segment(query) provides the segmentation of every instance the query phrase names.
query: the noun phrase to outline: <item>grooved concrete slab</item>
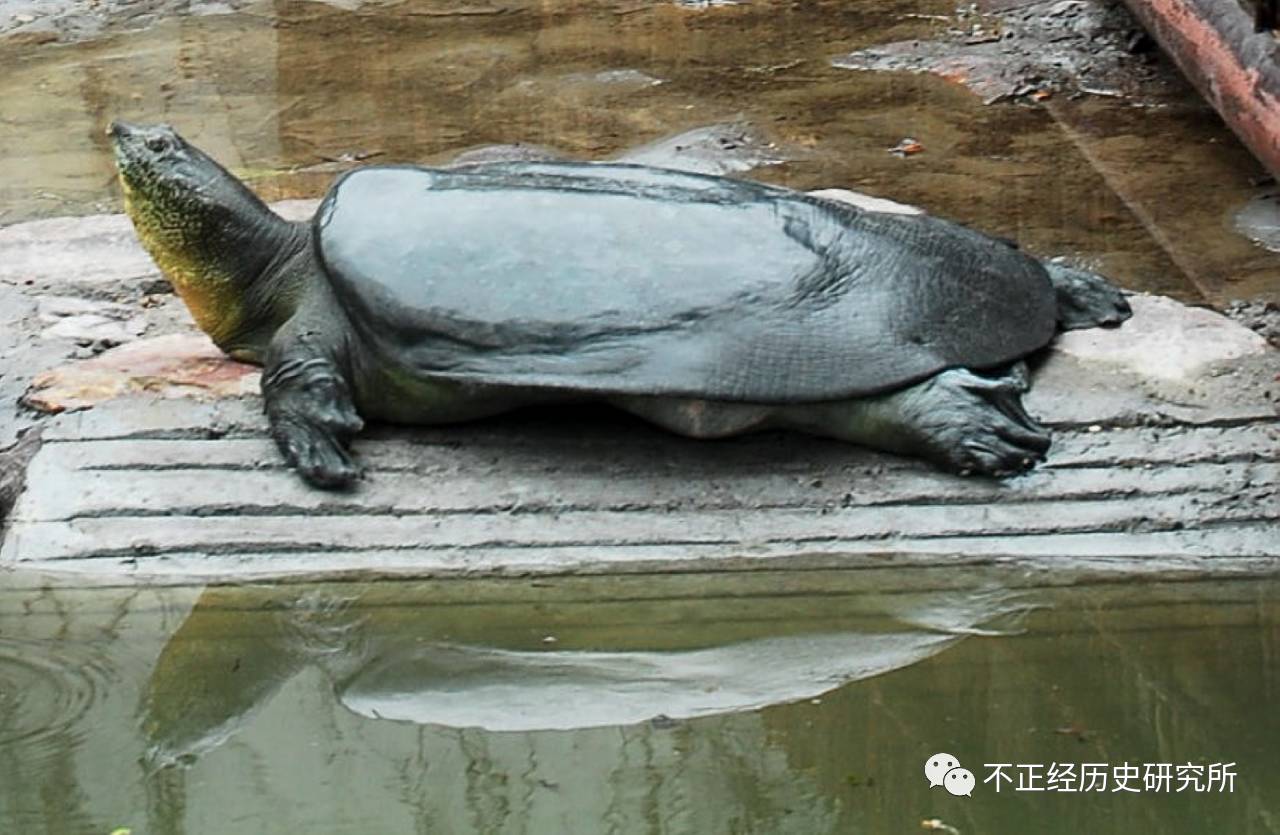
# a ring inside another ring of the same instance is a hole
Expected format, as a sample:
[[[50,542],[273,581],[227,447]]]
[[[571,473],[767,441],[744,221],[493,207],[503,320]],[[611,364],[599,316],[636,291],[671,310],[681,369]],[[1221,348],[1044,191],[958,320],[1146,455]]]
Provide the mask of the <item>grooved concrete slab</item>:
[[[131,396],[58,417],[48,426],[0,554],[0,564],[121,577],[229,580],[297,575],[622,572],[716,567],[941,565],[1002,560],[1078,573],[1083,565],[1141,573],[1271,570],[1280,566],[1280,427],[1277,353],[1226,320],[1156,299],[1137,298],[1134,329],[1065,339],[1038,370],[1028,407],[1057,430],[1047,464],[1008,481],[958,478],[904,459],[799,435],[774,433],[720,442],[682,440],[610,412],[537,411],[467,426],[416,429],[378,428],[355,444],[370,477],[345,495],[312,490],[284,469],[265,431],[257,396],[201,402]],[[1140,350],[1144,333],[1156,351],[1192,326],[1199,352],[1183,351],[1177,376]]]

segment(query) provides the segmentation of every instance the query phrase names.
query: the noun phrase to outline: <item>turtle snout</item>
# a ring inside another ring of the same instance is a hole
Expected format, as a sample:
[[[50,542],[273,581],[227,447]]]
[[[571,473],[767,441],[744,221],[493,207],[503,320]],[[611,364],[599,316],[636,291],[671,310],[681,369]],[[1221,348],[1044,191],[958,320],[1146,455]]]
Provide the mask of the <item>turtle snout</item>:
[[[135,133],[136,129],[133,125],[117,120],[113,120],[107,128],[107,135],[120,140]]]

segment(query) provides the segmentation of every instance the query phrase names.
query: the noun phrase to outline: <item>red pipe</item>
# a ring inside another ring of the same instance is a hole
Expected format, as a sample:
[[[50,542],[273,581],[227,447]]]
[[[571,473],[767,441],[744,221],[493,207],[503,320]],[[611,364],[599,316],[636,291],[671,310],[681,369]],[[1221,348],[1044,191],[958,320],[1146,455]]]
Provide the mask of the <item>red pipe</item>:
[[[1256,31],[1254,14],[1239,0],[1124,0],[1134,14],[1251,151],[1276,177],[1280,178],[1280,40],[1273,31]]]

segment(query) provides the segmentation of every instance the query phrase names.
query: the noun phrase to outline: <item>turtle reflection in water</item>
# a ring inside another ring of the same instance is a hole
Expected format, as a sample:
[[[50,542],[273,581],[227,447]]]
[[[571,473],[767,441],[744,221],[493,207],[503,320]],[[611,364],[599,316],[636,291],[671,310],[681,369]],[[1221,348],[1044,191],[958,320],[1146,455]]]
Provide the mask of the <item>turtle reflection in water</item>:
[[[1027,385],[1021,358],[1045,346],[1059,329],[1117,324],[1130,314],[1121,293],[1098,276],[1039,260],[1004,242],[937,218],[876,213],[774,186],[634,165],[531,162],[488,163],[448,170],[377,165],[348,173],[334,183],[311,222],[290,223],[275,215],[241,182],[167,126],[114,125],[110,128],[128,212],[144,245],[213,341],[232,357],[264,365],[263,394],[273,436],[287,461],[314,486],[346,487],[360,474],[345,446],[367,419],[416,424],[464,421],[531,404],[600,399],[683,435],[711,439],[766,428],[790,428],[927,458],[955,471],[994,474],[1020,471],[1044,455],[1051,439],[1020,404]]]

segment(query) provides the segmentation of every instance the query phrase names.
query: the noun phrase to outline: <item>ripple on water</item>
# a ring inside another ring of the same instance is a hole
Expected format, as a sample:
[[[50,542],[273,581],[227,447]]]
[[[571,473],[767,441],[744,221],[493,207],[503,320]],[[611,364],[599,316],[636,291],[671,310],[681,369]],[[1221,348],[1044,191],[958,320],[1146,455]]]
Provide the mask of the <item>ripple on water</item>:
[[[67,732],[78,737],[75,728],[89,711],[104,698],[112,677],[102,662],[89,656],[90,645],[45,641],[0,639],[0,748],[21,745],[31,755],[38,755],[57,745],[64,745]]]

